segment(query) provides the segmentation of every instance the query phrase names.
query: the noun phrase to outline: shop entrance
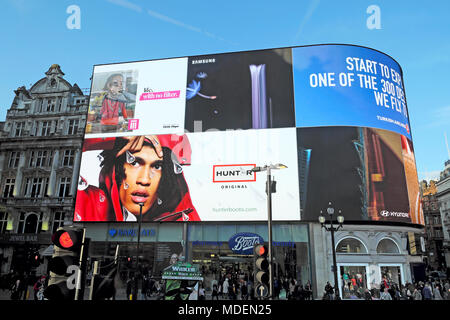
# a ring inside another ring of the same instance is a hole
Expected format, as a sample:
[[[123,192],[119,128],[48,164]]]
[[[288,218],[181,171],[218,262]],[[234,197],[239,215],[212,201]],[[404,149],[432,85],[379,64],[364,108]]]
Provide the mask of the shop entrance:
[[[218,284],[221,281],[226,277],[234,281],[239,284],[245,281],[252,280],[253,268],[253,255],[239,255],[234,253],[229,249],[227,244],[219,246],[215,245],[216,246],[193,246],[192,251],[192,258],[193,264],[198,264],[204,278],[203,285],[207,293],[212,291],[214,283]]]

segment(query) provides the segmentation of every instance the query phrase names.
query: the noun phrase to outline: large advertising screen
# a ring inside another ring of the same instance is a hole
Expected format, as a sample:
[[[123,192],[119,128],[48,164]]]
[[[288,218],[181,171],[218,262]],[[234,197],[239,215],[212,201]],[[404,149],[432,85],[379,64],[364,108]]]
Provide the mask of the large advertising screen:
[[[341,210],[347,221],[392,221],[423,224],[414,154],[403,84],[401,67],[391,57],[372,49],[346,45],[320,45],[312,46],[219,54],[94,66],[91,92],[74,217],[74,221],[136,221],[141,214],[144,221],[267,221],[266,172],[253,172],[254,167],[282,163],[287,169],[271,171],[277,185],[272,197],[272,218],[277,221],[314,221],[330,201]]]

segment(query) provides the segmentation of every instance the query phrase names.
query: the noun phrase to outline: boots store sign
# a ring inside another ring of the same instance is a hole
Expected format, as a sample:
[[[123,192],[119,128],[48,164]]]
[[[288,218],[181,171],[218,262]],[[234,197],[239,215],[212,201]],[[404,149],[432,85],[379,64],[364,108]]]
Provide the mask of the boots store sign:
[[[232,236],[229,240],[229,247],[235,254],[249,255],[253,254],[253,248],[255,244],[264,243],[264,239],[260,235],[252,233],[239,233]]]

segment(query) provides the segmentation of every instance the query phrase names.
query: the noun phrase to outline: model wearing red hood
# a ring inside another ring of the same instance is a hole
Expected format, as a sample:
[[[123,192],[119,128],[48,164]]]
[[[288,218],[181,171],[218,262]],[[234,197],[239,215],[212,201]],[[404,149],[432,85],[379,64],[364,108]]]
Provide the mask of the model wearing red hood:
[[[99,176],[99,188],[88,184],[81,176],[76,201],[74,221],[124,221],[124,217],[119,195],[119,187],[116,181],[116,165],[111,166],[103,166]],[[175,183],[169,187],[173,190],[175,187],[179,193],[175,194],[180,197],[180,201],[169,210],[160,209],[155,212],[149,220],[149,216],[146,217],[147,212],[143,212],[143,221],[200,221],[199,216],[192,203],[187,185],[184,179],[184,175],[181,171],[175,174],[171,177]],[[189,165],[191,157],[191,150],[189,142],[186,135],[158,135],[157,138],[162,147],[170,149],[179,165]],[[112,150],[116,144],[118,139],[125,140],[122,138],[95,138],[85,140],[83,147],[83,151],[92,150]],[[162,185],[158,185],[158,192],[162,189]],[[151,143],[151,139],[146,138],[147,143]],[[174,169],[182,167],[174,164]],[[154,203],[151,209],[159,204]]]

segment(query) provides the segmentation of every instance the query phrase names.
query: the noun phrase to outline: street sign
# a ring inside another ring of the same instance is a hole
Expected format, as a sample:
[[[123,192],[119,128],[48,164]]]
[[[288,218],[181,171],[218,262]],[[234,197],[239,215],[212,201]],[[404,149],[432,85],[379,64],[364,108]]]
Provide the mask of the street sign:
[[[263,298],[268,296],[269,290],[267,285],[260,283],[255,288],[255,293],[257,297]]]

